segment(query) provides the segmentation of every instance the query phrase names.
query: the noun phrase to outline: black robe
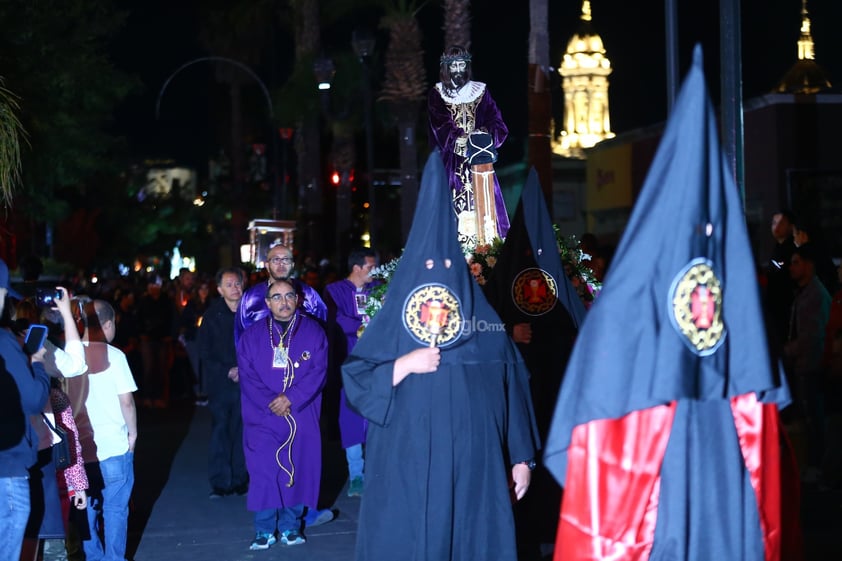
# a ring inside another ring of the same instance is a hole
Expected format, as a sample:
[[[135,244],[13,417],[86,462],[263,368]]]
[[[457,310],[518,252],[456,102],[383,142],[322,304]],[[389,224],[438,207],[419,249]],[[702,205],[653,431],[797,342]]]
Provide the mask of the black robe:
[[[540,438],[545,439],[551,422],[563,376],[579,327],[584,321],[586,310],[566,275],[559,253],[551,219],[545,204],[536,171],[532,168],[528,176],[508,234],[490,278],[483,288],[484,293],[511,333],[516,324],[529,323],[533,333],[529,344],[516,344],[530,372],[530,385]],[[529,285],[536,285],[540,289],[530,298]]]
[[[418,208],[404,255],[390,285],[383,308],[374,317],[343,366],[343,381],[349,404],[370,421],[367,435],[366,470],[357,541],[357,560],[420,560],[439,561],[516,560],[510,479],[512,464],[534,458],[538,446],[525,365],[496,315],[473,280],[457,244],[455,223],[449,209],[448,188],[439,154],[433,154],[425,169]],[[461,318],[460,330],[438,338],[442,361],[434,373],[409,375],[396,387],[391,386],[395,359],[425,345],[406,325],[407,304],[418,289],[431,286],[444,287],[451,296],[450,318]]]
[[[487,340],[500,350],[494,362],[482,356],[486,353],[475,343],[457,353],[443,352],[441,365],[435,373],[409,376],[395,388],[391,387],[394,361],[373,362],[354,356],[343,367],[347,398],[368,421],[365,484],[357,543],[357,560],[445,560],[516,559],[508,478],[511,464],[532,458],[535,453],[525,367],[504,333]]]

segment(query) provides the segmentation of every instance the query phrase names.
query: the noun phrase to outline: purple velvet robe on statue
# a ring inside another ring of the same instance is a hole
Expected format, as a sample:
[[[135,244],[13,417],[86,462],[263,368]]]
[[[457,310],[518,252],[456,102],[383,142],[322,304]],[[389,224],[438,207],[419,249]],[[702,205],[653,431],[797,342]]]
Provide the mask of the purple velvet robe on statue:
[[[345,343],[345,347],[336,349],[335,356],[337,360],[337,364],[341,364],[350,353],[358,341],[357,332],[363,321],[357,309],[357,297],[361,296],[367,299],[369,293],[376,283],[367,283],[359,293],[356,287],[348,278],[327,285],[325,289],[325,299],[328,310],[328,323],[329,329],[333,329],[334,324],[342,331],[345,337],[345,341],[337,341],[337,344]],[[367,420],[348,407],[344,390],[340,391],[339,416],[339,424],[342,447],[346,448],[365,442]]]
[[[483,130],[492,136],[495,148],[499,148],[508,136],[508,130],[496,105],[485,84],[481,82],[469,81],[454,98],[446,98],[442,96],[440,83],[431,89],[428,98],[429,123],[432,145],[439,148],[452,191],[459,194],[463,189],[464,180],[470,182],[471,173],[464,154],[457,153],[457,139],[474,131]],[[509,228],[509,222],[499,182],[494,174],[493,180],[498,233],[500,237],[504,238]]]
[[[267,280],[256,284],[245,292],[237,310],[234,328],[235,341],[239,341],[240,337],[249,326],[269,315],[269,309],[265,299],[269,284]],[[325,322],[327,318],[327,308],[316,290],[297,279],[291,279],[298,296],[299,308],[321,322]]]
[[[273,367],[273,343],[277,346],[278,336],[275,330],[274,342],[270,344],[269,327],[270,316],[251,325],[242,335],[237,346],[238,362],[242,402],[244,452],[250,479],[247,508],[252,511],[295,506],[301,504],[316,508],[319,494],[321,471],[321,441],[319,421],[323,386],[326,378],[327,360],[327,341],[322,327],[314,320],[297,310],[295,322],[291,332],[288,368],[292,368],[294,376],[288,388],[284,391],[284,380],[286,369]],[[291,403],[291,415],[287,417],[276,416],[269,410],[268,404],[281,393],[285,393]],[[294,473],[293,485],[289,487],[290,477],[284,469]],[[281,328],[280,324],[272,320],[273,330]],[[282,447],[291,438],[290,446]]]

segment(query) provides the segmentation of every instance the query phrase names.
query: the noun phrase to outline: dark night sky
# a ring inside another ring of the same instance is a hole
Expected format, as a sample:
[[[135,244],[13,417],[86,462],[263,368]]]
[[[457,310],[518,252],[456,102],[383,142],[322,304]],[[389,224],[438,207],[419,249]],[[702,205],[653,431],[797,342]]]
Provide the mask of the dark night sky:
[[[131,98],[118,110],[116,131],[130,138],[133,148],[144,155],[165,154],[191,159],[213,151],[207,108],[207,69],[193,68],[172,83],[163,99],[161,121],[154,121],[155,96],[166,78],[184,62],[204,54],[197,40],[196,0],[177,1],[149,0],[142,2],[123,0],[131,15],[114,48],[118,66],[139,75],[146,89]],[[610,78],[609,97],[613,131],[620,133],[662,121],[666,115],[664,1],[592,0],[593,28],[601,35],[614,71]],[[473,1],[472,47],[475,79],[487,82],[512,132],[500,155],[505,162],[521,158],[526,132],[526,75],[529,17],[527,0],[517,0],[501,11],[481,7],[493,3]],[[743,89],[746,100],[771,90],[797,58],[801,0],[742,0],[743,23]],[[688,66],[693,45],[700,40],[703,45],[709,86],[716,105],[719,94],[719,2],[679,2],[679,63],[682,76]],[[836,93],[842,90],[842,57],[842,36],[833,27],[842,20],[842,2],[834,0],[808,2],[818,63],[828,71]],[[557,66],[567,42],[578,26],[581,0],[550,0],[551,65]],[[438,2],[428,2],[419,14],[430,83],[434,81],[438,56],[442,50],[441,9]],[[322,41],[328,51],[346,48],[351,26],[323,30]],[[281,36],[277,79],[282,81],[291,61],[291,39]],[[376,19],[364,12],[357,23],[376,27]],[[385,49],[385,41],[379,40],[378,49]],[[266,82],[272,80],[259,72]]]

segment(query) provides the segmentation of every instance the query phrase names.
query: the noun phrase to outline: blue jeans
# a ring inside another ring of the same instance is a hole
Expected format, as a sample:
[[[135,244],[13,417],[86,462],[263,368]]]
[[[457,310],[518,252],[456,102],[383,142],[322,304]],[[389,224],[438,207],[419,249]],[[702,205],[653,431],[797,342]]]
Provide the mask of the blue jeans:
[[[287,530],[301,530],[301,519],[304,514],[305,506],[302,504],[291,507],[276,509],[268,509],[255,512],[254,518],[255,532],[261,534],[273,534],[277,530],[281,533]]]
[[[30,508],[30,485],[27,477],[1,477],[0,482],[0,537],[0,560],[15,560],[19,559],[25,530],[29,516]]]
[[[87,511],[91,539],[83,541],[86,561],[125,561],[129,502],[134,482],[133,453],[128,451],[125,455],[112,457],[96,463],[85,464],[89,480],[89,504]],[[100,540],[100,532],[104,539]]]
[[[358,477],[363,477],[364,464],[363,453],[363,444],[356,444],[345,449],[347,463],[348,465],[349,479],[352,480]]]

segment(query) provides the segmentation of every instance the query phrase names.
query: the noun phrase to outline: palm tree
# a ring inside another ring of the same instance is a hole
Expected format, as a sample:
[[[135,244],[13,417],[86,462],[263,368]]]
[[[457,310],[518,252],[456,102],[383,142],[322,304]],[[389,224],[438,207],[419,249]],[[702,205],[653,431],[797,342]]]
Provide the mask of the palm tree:
[[[530,33],[529,37],[528,104],[529,113],[528,122],[529,137],[528,152],[528,164],[536,169],[548,207],[552,209],[552,169],[550,135],[550,125],[552,115],[549,71],[549,36],[547,24],[548,14],[548,0],[530,0]]]
[[[320,133],[318,113],[302,113],[296,125],[297,135],[295,145],[298,156],[299,207],[304,224],[303,234],[309,247],[318,254],[322,254],[324,250],[321,233],[322,195],[320,144]],[[312,82],[313,61],[321,50],[319,0],[289,0],[293,10],[295,46],[296,72],[300,75],[306,73]]]
[[[385,76],[379,100],[388,103],[396,121],[400,142],[401,192],[401,213],[402,241],[406,240],[410,228],[418,191],[418,165],[416,135],[420,107],[427,94],[426,74],[423,62],[423,51],[421,47],[421,32],[416,16],[421,4],[417,0],[395,0],[386,6],[387,13],[381,21],[381,26],[389,30],[389,45],[385,60]]]
[[[21,167],[20,146],[20,139],[26,139],[26,134],[16,114],[19,109],[16,95],[4,87],[4,80],[0,76],[0,198],[7,207],[10,205],[14,188],[20,180]]]
[[[470,51],[471,41],[470,0],[444,0],[444,23],[443,30],[445,31],[444,44],[445,48],[452,45],[462,45],[466,50]]]

